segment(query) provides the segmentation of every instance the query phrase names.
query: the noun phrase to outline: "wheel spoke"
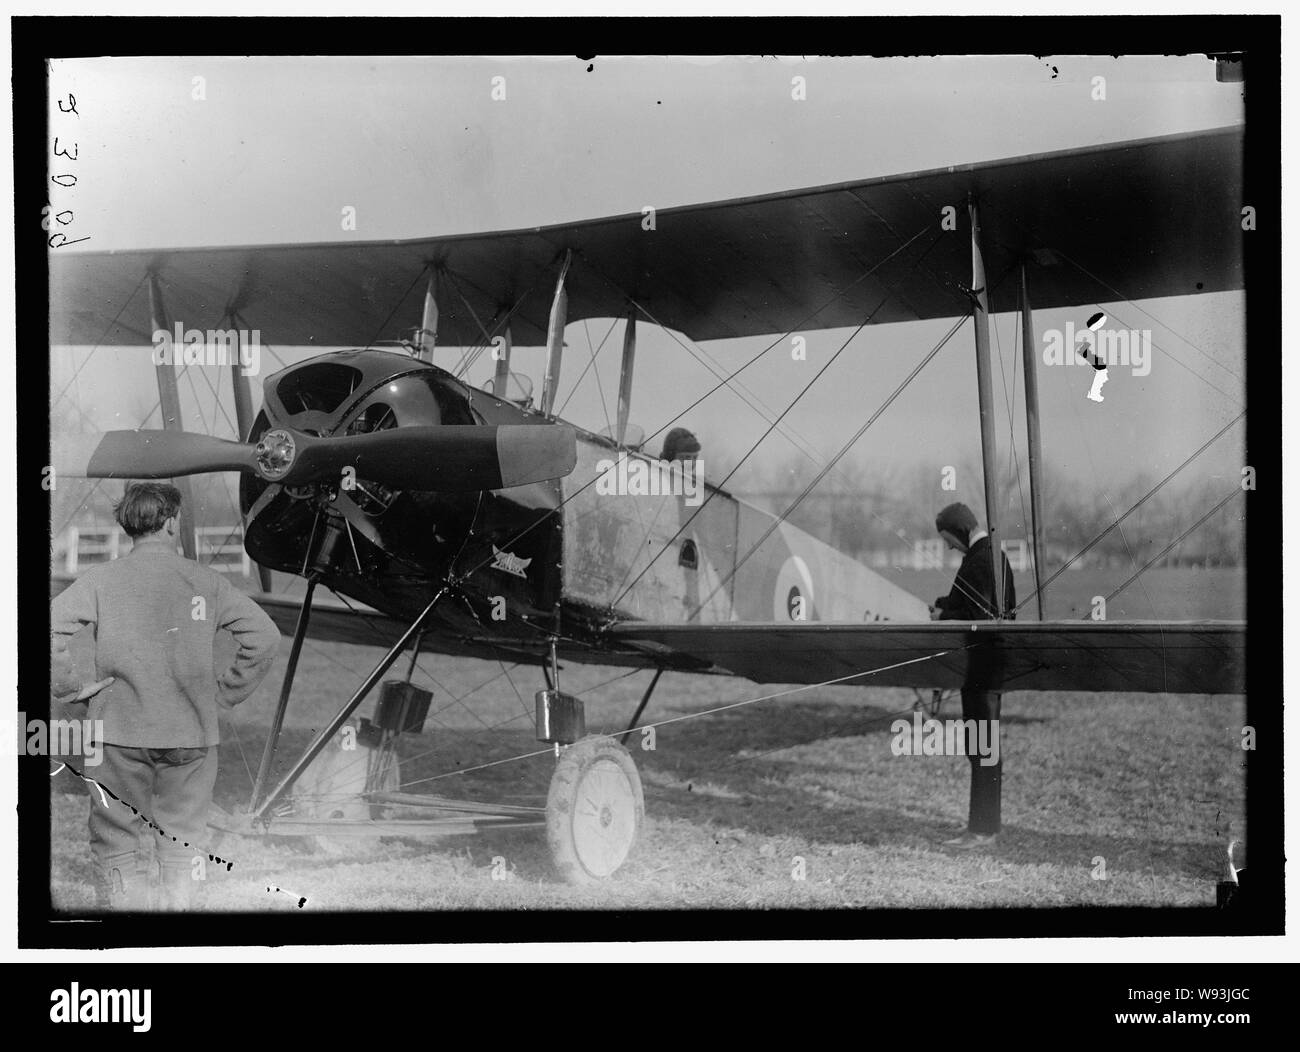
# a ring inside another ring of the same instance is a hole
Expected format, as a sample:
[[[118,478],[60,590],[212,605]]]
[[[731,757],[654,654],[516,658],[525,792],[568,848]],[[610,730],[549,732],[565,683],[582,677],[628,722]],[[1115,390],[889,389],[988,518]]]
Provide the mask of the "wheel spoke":
[[[627,853],[632,814],[635,806],[632,788],[622,770],[612,761],[600,761],[585,772],[580,785],[582,800],[591,810],[574,811],[583,820],[574,824],[575,841],[585,864],[590,869],[603,875],[615,870]]]

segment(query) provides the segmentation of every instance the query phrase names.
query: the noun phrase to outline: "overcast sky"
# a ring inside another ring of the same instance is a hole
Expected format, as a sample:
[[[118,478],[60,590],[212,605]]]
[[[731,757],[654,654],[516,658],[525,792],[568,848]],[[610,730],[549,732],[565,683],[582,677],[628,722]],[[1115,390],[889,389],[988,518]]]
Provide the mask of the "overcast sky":
[[[1242,85],[1216,83],[1213,63],[1203,58],[691,59],[577,59],[219,58],[78,59],[54,64],[51,95],[77,94],[80,181],[58,204],[73,208],[88,249],[404,238],[539,225],[678,205],[1240,123]],[[1091,493],[1118,488],[1141,472],[1161,477],[1244,407],[1244,293],[1101,305],[1121,328],[1151,327],[1156,348],[1148,377],[1112,369],[1103,404],[1086,401],[1091,370],[1040,369],[1045,454],[1052,477]],[[978,423],[969,324],[865,436],[855,453],[867,466],[958,463],[978,449]],[[950,326],[946,321],[870,327],[787,420],[822,453],[834,452]],[[151,366],[138,350],[100,349],[83,368],[69,395],[98,426],[135,426],[156,397]],[[641,325],[633,418],[652,432],[716,381],[670,337]],[[756,397],[778,411],[849,334],[832,330],[810,335],[805,364],[775,352],[743,378]],[[722,392],[683,418],[706,444],[740,456],[767,423],[732,395]],[[566,409],[566,417],[596,429],[612,411],[622,324],[618,323]],[[1014,316],[994,318],[995,385],[1003,462],[1009,461],[1006,391],[1020,381]],[[611,322],[569,325],[561,403]],[[187,423],[229,434],[205,384],[183,385]],[[702,347],[726,370],[735,369],[770,340],[721,340]],[[1233,472],[1241,462],[1239,431],[1204,458],[1203,476]],[[59,391],[85,356],[84,348],[52,351],[53,388]],[[773,435],[755,458],[768,464],[791,455],[789,440]],[[1038,331],[1087,317],[1074,310],[1037,312]],[[515,361],[540,382],[542,350],[520,349]],[[340,235],[340,208],[357,208],[357,233]],[[1023,463],[1023,394],[1015,394],[1015,429]],[[1091,99],[1091,77],[1107,77],[1106,102]],[[807,100],[791,100],[791,76],[807,79]],[[489,97],[492,77],[506,77],[506,100]],[[195,77],[203,77],[204,101],[193,99]]]

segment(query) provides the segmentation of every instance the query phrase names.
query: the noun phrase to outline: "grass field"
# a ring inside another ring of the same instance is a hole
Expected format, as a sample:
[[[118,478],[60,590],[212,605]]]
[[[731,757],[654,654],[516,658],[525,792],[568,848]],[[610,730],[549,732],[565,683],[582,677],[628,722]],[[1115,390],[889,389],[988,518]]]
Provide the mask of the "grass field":
[[[811,689],[659,727],[652,751],[629,739],[646,791],[646,823],[634,854],[612,880],[580,889],[557,882],[540,831],[501,832],[432,842],[393,838],[363,841],[343,854],[321,851],[305,840],[228,838],[211,848],[235,863],[229,872],[210,866],[202,889],[205,910],[303,912],[345,910],[1212,905],[1229,836],[1244,837],[1243,697],[1013,692],[1003,700],[1004,834],[994,850],[954,858],[937,845],[965,825],[968,764],[964,758],[894,756],[891,721],[911,714],[912,691],[848,687]],[[534,752],[531,693],[542,684],[536,670],[426,655],[415,679],[435,692],[426,731],[401,742],[403,782],[424,780],[412,790],[513,803],[544,796],[553,761],[545,755],[471,771],[467,768]],[[286,728],[289,756],[331,715],[379,654],[373,648],[307,643]],[[52,779],[52,892],[56,909],[79,912],[93,904],[85,825],[90,800],[81,783],[66,771]],[[1168,619],[1241,617],[1241,575],[1236,571],[1163,570],[1145,575],[1135,594]],[[216,802],[233,811],[246,801],[283,669],[283,654],[263,689],[226,722]],[[565,690],[584,694],[589,731],[614,731],[626,724],[649,673],[617,679],[624,670],[574,666],[564,671]],[[665,674],[645,719],[654,722],[772,693],[780,688],[727,679]],[[1109,586],[1094,575],[1065,575],[1060,602],[1086,604],[1127,576],[1117,573]],[[901,577],[900,582],[927,599],[945,586]],[[960,715],[956,697],[945,704],[944,716]]]

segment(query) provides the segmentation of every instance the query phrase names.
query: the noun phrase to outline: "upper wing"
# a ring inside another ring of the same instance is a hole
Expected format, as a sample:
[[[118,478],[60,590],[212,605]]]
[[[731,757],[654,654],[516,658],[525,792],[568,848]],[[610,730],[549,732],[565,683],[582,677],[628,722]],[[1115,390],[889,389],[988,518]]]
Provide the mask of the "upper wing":
[[[1049,153],[658,211],[651,231],[640,214],[514,231],[399,241],[50,254],[51,343],[148,344],[148,296],[139,292],[146,270],[157,272],[171,318],[196,329],[229,327],[231,313],[271,345],[367,345],[419,322],[427,264],[442,265],[451,277],[439,297],[439,342],[455,346],[481,343],[482,330],[524,296],[510,323],[515,344],[544,344],[557,258],[568,248],[575,254],[568,281],[568,321],[625,315],[629,296],[657,322],[700,340],[856,325],[875,309],[877,324],[966,314],[970,304],[953,282],[970,278],[969,239],[942,226],[944,207],[952,205],[959,229],[966,230],[965,205],[971,193],[979,200],[985,262],[991,283],[1027,256],[1033,306],[1049,308],[1242,288],[1240,229],[1243,129],[1237,127]],[[1013,308],[1016,282],[1008,280],[991,291],[993,312]]]
[[[1234,694],[1246,692],[1245,624],[1241,622],[940,622],[925,624],[876,623],[859,625],[826,623],[685,625],[626,623],[610,630],[614,640],[708,660],[723,669],[758,682],[821,683],[843,677],[846,684],[956,689],[967,685],[1007,691],[1036,690]]]

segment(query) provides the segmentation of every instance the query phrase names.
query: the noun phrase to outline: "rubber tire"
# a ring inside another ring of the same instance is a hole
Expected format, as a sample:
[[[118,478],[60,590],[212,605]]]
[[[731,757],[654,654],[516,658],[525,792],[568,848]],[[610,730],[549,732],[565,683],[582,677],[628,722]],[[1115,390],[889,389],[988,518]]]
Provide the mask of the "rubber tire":
[[[644,800],[641,781],[632,757],[615,739],[603,736],[590,736],[562,750],[550,783],[546,812],[547,841],[556,870],[562,879],[573,885],[591,885],[612,876],[625,861],[637,841],[644,819]],[[589,851],[586,858],[576,841],[575,818],[581,817],[575,806],[581,802],[580,789],[596,767],[609,770],[611,763],[626,781],[628,813],[623,816],[630,829],[625,845],[616,845],[616,861],[593,866]]]

